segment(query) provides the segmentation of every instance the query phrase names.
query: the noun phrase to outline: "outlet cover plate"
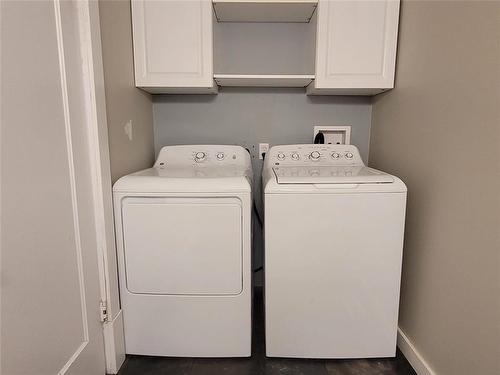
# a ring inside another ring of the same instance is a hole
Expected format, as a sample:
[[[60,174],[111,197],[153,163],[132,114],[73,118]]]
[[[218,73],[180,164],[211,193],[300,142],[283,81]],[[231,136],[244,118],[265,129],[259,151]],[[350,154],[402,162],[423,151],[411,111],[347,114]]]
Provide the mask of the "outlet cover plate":
[[[263,160],[263,156],[262,155],[267,153],[269,150],[269,143],[259,143],[258,148],[259,155],[259,159]]]
[[[320,132],[324,134],[325,140],[325,144],[350,144],[351,132],[351,126],[314,126],[313,137],[313,143],[316,134]]]

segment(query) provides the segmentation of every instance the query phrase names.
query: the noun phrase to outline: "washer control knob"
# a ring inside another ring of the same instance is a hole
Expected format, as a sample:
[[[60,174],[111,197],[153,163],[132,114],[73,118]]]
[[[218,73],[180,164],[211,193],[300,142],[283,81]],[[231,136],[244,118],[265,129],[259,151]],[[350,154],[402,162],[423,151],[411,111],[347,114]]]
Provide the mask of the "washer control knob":
[[[199,162],[204,160],[206,157],[206,153],[204,152],[197,152],[195,155],[195,161]]]
[[[334,152],[331,154],[332,158],[336,159],[340,158],[340,154],[338,152]]]
[[[225,158],[225,154],[222,152],[220,152],[216,154],[217,161],[218,160],[223,160]]]
[[[351,159],[353,158],[353,154],[351,152],[347,152],[345,155],[346,158]]]
[[[319,159],[321,155],[320,152],[316,151],[312,151],[314,152],[311,152],[310,157],[313,160],[317,160]]]
[[[299,160],[300,158],[299,154],[297,153],[292,153],[291,158],[294,160]]]
[[[283,153],[278,153],[277,157],[279,161],[280,160],[284,160],[285,158],[285,154]]]

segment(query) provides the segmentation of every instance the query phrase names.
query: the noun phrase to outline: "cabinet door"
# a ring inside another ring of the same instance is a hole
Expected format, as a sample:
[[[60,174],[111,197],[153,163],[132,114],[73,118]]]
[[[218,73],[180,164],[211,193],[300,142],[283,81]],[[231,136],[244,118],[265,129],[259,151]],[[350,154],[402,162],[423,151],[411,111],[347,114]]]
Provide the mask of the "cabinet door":
[[[210,0],[132,0],[132,16],[136,86],[153,93],[184,92],[188,93],[209,92],[214,90],[213,69],[212,4]]]
[[[374,94],[394,87],[394,79],[399,13],[399,0],[369,0],[365,1],[345,0],[319,0],[318,9],[317,43],[316,60],[316,75],[314,84],[309,93],[321,93]]]

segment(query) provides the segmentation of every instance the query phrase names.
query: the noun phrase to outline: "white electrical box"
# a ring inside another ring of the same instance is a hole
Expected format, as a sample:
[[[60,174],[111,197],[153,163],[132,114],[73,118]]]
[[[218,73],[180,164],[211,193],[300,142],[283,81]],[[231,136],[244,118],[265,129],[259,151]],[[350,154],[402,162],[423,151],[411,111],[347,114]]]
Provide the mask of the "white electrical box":
[[[266,154],[269,150],[269,143],[259,143],[258,148],[259,155],[259,159],[264,159],[264,156],[262,155]]]
[[[350,144],[351,132],[351,126],[314,126],[313,143],[315,138],[318,133],[323,133],[324,137],[324,143],[327,144],[346,144],[346,145]]]

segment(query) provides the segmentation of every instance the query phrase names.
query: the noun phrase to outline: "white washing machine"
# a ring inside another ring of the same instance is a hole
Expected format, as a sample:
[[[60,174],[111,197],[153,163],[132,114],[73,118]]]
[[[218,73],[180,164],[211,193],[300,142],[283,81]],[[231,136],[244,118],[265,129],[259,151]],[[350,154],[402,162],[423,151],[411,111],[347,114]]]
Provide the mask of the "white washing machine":
[[[251,215],[252,200],[251,191],[252,172],[250,157],[246,150],[238,146],[199,145],[195,146],[170,146],[162,148],[154,167],[121,178],[114,184],[114,203],[121,299],[124,317],[126,352],[132,354],[167,356],[220,357],[245,357],[251,355]]]
[[[265,211],[265,308],[266,352],[269,357],[341,358],[391,357],[395,356],[406,197],[406,187],[399,178],[364,166],[356,147],[349,145],[309,145],[274,146],[266,156],[263,174],[263,184]]]

